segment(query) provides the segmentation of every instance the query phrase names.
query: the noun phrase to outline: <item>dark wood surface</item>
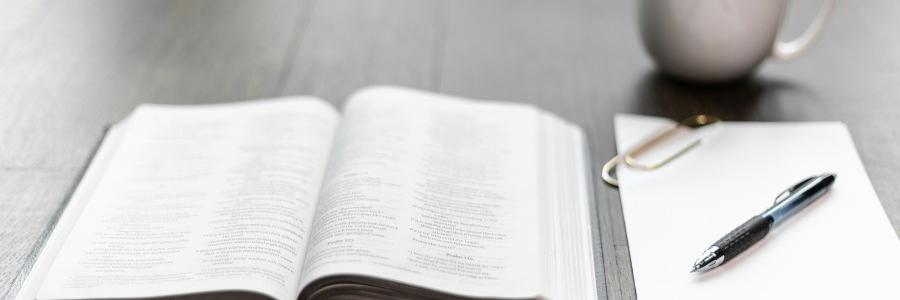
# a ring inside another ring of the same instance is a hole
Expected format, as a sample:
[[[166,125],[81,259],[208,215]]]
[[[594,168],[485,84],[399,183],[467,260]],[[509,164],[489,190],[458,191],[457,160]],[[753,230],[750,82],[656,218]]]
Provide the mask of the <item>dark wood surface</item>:
[[[339,104],[354,90],[372,84],[402,85],[470,97],[533,103],[585,127],[590,139],[596,169],[615,152],[611,117],[618,112],[653,114],[677,119],[696,113],[712,113],[730,120],[790,121],[813,120],[841,120],[848,124],[869,175],[896,231],[900,231],[900,96],[900,1],[841,1],[825,33],[805,56],[786,64],[765,63],[753,79],[712,87],[677,82],[655,72],[639,41],[635,17],[636,1],[438,0],[172,1],[34,1],[4,2],[0,8],[0,256],[0,295],[12,296],[18,285],[17,279],[87,160],[105,125],[123,118],[139,103],[210,103],[300,94],[317,95]],[[634,299],[634,289],[618,192],[597,182],[607,299]],[[819,1],[797,1],[791,5],[785,34],[798,34],[812,17]]]

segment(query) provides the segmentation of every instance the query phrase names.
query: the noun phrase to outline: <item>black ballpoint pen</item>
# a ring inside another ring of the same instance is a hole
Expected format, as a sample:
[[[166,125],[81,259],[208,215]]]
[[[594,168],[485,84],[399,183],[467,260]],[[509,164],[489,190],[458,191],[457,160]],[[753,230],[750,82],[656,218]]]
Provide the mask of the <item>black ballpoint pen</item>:
[[[792,186],[777,196],[773,205],[761,214],[753,217],[717,241],[700,255],[694,264],[691,272],[702,271],[707,271],[717,267],[730,260],[766,236],[771,228],[778,225],[784,220],[822,196],[830,187],[837,177],[833,174],[827,173],[817,176],[810,177]]]

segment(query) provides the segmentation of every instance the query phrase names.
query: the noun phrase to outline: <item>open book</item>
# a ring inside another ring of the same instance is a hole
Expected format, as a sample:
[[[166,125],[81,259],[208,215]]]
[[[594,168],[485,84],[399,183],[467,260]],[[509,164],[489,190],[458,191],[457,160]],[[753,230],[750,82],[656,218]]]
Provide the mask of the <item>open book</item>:
[[[467,100],[400,88],[377,87],[364,89],[349,99],[342,114],[322,99],[300,97],[200,106],[143,105],[110,129],[19,293],[19,299],[72,299],[141,298],[240,291],[278,299],[351,299],[374,298],[409,299],[514,298],[597,299],[589,203],[592,199],[583,132],[578,127],[528,105]]]

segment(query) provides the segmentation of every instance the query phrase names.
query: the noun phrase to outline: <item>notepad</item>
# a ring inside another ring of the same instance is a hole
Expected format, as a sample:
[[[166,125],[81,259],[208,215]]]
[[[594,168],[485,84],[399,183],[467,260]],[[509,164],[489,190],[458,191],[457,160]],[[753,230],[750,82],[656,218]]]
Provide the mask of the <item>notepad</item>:
[[[894,231],[867,176],[846,126],[839,122],[775,123],[740,122],[724,122],[702,134],[702,144],[659,170],[644,171],[623,167],[617,169],[637,296],[642,299],[900,299],[900,240]],[[777,194],[804,177],[833,171],[839,177],[829,193],[775,229],[764,239],[739,256],[713,271],[702,274],[689,273],[691,265],[699,254],[716,240],[752,216],[768,208]],[[615,128],[618,151],[622,153],[656,132],[672,125],[671,121],[659,118],[631,115],[616,115]]]

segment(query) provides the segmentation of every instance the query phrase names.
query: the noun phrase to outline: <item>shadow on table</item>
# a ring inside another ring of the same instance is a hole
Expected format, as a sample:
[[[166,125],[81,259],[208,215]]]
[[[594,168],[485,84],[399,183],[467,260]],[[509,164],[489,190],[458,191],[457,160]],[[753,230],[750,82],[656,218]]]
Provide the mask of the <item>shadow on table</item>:
[[[811,91],[792,82],[755,76],[732,82],[710,85],[705,85],[677,80],[657,71],[648,71],[636,86],[634,97],[626,111],[633,113],[662,116],[675,120],[681,120],[696,114],[706,114],[716,116],[725,120],[756,121],[784,121],[818,119],[822,117],[822,112],[815,103],[815,96]]]

